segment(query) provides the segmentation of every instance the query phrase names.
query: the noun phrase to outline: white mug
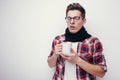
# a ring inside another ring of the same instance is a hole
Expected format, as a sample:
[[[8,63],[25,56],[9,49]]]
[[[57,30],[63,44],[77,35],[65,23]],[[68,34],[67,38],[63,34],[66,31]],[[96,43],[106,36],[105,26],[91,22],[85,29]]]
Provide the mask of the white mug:
[[[62,45],[62,52],[66,54],[70,54],[70,52],[72,44],[71,42],[63,42]]]

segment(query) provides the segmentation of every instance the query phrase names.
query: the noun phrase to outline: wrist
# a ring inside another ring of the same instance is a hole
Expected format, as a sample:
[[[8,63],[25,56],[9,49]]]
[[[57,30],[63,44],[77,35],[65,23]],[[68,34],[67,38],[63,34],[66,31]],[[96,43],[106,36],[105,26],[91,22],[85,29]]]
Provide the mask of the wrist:
[[[55,53],[52,55],[56,58],[60,55]]]
[[[80,64],[81,60],[80,56],[79,58],[78,56],[76,63],[78,66]]]

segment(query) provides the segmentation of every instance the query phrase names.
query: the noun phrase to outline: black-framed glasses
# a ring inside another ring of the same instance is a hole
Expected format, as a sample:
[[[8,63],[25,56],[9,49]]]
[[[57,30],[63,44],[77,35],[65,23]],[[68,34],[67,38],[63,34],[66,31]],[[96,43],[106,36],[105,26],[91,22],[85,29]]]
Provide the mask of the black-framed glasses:
[[[69,22],[73,19],[73,21],[77,22],[77,21],[81,19],[83,17],[77,16],[73,17],[65,17],[65,19],[68,23]]]

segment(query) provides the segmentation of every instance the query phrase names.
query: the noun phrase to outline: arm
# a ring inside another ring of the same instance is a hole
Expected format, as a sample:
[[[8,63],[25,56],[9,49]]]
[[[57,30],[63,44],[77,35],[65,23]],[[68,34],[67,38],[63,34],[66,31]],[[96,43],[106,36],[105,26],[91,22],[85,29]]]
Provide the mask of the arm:
[[[86,61],[80,58],[77,54],[76,52],[75,54],[75,52],[72,48],[71,53],[72,54],[67,55],[69,54],[60,54],[63,58],[67,60],[71,63],[76,64],[86,71],[87,72],[91,74],[96,76],[103,77],[105,74],[105,70],[100,66],[96,64],[97,65],[89,63]]]
[[[69,55],[67,54],[60,54],[62,57],[71,63],[76,64],[86,71],[87,72],[93,75],[100,76],[98,77],[103,77],[105,75],[105,71],[101,68],[102,67],[97,65],[91,64],[89,63],[80,58],[76,53],[73,53]]]
[[[93,75],[100,76],[98,77],[103,77],[105,75],[105,71],[101,68],[102,67],[97,65],[91,64],[85,61],[78,57],[77,61],[76,59],[76,64],[78,65],[83,69],[89,73]]]
[[[53,55],[49,57],[48,58],[47,62],[48,62],[49,67],[51,67],[51,68],[56,66],[57,59],[59,55],[54,53],[53,54]]]
[[[57,44],[56,46],[55,44],[55,50],[51,53],[53,53],[50,57],[49,55],[47,62],[48,60],[48,65],[51,67],[55,67],[56,66],[57,58],[58,58],[60,53],[62,53],[62,45],[61,44]]]

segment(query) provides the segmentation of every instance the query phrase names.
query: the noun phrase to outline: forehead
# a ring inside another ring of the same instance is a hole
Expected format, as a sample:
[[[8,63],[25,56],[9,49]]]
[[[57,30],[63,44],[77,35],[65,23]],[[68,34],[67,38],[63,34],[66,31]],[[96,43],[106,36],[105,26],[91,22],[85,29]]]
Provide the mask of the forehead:
[[[69,12],[68,10],[67,16],[73,17],[76,16],[81,16],[81,12],[78,10],[70,10]]]

